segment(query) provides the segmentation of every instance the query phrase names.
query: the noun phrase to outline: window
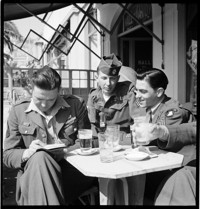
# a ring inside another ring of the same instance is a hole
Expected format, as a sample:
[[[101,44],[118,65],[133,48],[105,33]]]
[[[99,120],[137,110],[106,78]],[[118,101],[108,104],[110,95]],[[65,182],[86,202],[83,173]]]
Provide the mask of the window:
[[[60,75],[62,79],[61,87],[64,88],[69,88],[69,71],[61,71],[61,75]]]
[[[151,4],[133,4],[129,9],[129,10],[140,22],[144,23],[146,21],[151,19],[152,17],[152,13]],[[123,24],[124,26],[123,31],[125,31],[130,29],[138,25],[138,23],[127,13],[125,13],[123,19]]]
[[[87,71],[73,71],[72,74],[72,87],[75,88],[87,88],[87,79],[88,81],[87,75]]]

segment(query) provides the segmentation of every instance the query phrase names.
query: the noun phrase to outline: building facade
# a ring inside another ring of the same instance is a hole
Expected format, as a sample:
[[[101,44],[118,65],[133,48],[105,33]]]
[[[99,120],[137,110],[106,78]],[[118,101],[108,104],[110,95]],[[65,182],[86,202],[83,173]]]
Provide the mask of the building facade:
[[[44,51],[40,65],[49,65],[58,70],[63,80],[62,87],[70,93],[82,95],[86,98],[91,88],[96,87],[95,77],[94,77],[97,67],[102,56],[114,53],[120,57],[124,66],[129,66],[138,72],[142,66],[149,66],[162,69],[168,77],[169,83],[166,94],[178,100],[182,103],[191,102],[196,104],[197,68],[197,4],[179,4],[175,3],[171,4],[167,3],[163,4],[153,3],[131,4],[112,3],[96,4],[82,3],[84,4],[73,4],[53,12],[46,18],[46,22],[55,29],[53,30],[47,25],[44,28],[42,36],[37,42],[33,48],[35,53],[41,55]],[[50,41],[44,41],[45,39]]]
[[[137,71],[144,65],[155,67],[163,70],[169,78],[169,84],[166,93],[173,98],[177,99],[182,103],[196,101],[196,85],[197,61],[194,61],[192,66],[188,64],[196,55],[194,49],[191,56],[190,50],[196,48],[197,55],[197,4],[191,4],[128,4],[126,8],[124,4],[95,4],[89,9],[89,4],[82,4],[77,7],[72,6],[70,12],[66,15],[65,20],[62,25],[69,40],[55,33],[52,41],[65,51],[67,56],[59,52],[54,60],[57,64],[57,68],[74,69],[86,69],[95,71],[102,56],[112,53],[117,54],[121,58],[123,65],[131,67]],[[50,60],[55,53],[55,49],[49,49],[47,55]],[[87,10],[89,15],[84,16]],[[73,39],[72,43],[70,39]]]

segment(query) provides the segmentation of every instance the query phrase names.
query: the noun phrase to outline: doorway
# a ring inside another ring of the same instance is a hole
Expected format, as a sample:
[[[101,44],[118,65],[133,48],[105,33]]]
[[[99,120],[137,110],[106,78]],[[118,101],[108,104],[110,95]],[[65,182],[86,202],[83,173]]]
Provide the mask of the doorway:
[[[145,38],[120,38],[121,58],[124,66],[128,66],[134,69],[136,72],[140,70],[142,66],[151,67],[152,67],[152,38],[147,38],[149,37]]]

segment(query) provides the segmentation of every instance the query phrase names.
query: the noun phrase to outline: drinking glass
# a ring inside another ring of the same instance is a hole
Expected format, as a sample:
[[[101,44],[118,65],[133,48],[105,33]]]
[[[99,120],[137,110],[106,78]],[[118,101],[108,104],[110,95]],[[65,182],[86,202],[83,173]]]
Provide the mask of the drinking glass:
[[[88,129],[79,129],[78,132],[78,137],[80,141],[80,148],[82,152],[90,150],[92,147],[92,130]]]
[[[118,146],[119,145],[120,137],[120,125],[107,125],[105,133],[111,136],[113,141],[113,148]]]
[[[149,124],[150,123],[146,122],[146,117],[144,116],[139,116],[134,118],[134,124],[130,127],[132,131],[132,135],[134,147],[146,145],[150,144],[149,143],[148,135],[149,133]]]
[[[113,137],[107,133],[103,132],[99,132],[98,134],[99,148],[100,158],[101,162],[105,163],[109,162],[113,162]]]

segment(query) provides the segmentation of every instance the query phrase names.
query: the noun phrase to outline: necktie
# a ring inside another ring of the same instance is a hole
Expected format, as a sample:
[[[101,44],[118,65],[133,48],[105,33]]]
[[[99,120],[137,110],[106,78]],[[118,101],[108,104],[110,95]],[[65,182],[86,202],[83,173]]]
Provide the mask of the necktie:
[[[152,123],[152,111],[150,109],[148,112],[147,110],[146,117],[146,121],[150,123]]]

